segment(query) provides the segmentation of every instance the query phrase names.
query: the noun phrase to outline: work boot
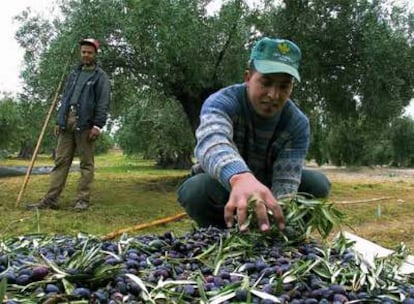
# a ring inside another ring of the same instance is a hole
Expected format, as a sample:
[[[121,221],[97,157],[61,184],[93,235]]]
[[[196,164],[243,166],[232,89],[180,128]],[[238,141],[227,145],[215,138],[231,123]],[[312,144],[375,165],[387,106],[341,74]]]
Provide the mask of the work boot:
[[[26,205],[26,208],[30,210],[35,209],[53,209],[55,210],[59,208],[56,200],[51,198],[42,198],[39,202],[35,203],[30,203]]]
[[[88,202],[87,202],[83,200],[77,200],[73,208],[76,211],[83,211],[87,209],[88,209],[89,205]]]

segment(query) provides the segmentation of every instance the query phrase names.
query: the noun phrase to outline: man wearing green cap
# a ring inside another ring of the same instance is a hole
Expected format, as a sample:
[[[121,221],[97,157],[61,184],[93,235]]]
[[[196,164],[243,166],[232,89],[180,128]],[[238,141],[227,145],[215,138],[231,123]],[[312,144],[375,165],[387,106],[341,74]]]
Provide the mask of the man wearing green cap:
[[[294,103],[290,98],[293,89],[294,81],[301,81],[298,70],[302,52],[294,42],[284,39],[271,39],[266,37],[258,41],[253,47],[248,65],[244,75],[244,83],[230,86],[222,89],[208,97],[201,109],[200,124],[196,132],[197,143],[195,149],[195,155],[198,162],[192,169],[192,175],[178,188],[178,201],[200,227],[216,226],[221,227],[232,227],[235,214],[242,230],[248,229],[243,225],[247,218],[248,201],[254,197],[258,203],[255,208],[259,229],[264,232],[271,228],[267,210],[271,211],[279,229],[285,229],[284,216],[278,200],[303,192],[318,198],[328,196],[330,189],[330,182],[321,172],[303,169],[305,158],[308,150],[310,137],[309,120]]]

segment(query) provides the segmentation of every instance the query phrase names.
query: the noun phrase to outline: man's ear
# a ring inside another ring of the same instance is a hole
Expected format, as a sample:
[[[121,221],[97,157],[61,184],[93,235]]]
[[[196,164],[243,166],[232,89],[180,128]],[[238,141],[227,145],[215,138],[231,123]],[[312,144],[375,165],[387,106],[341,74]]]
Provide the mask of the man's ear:
[[[251,71],[248,69],[247,68],[244,72],[244,80],[246,83],[249,82],[249,81],[251,77]]]

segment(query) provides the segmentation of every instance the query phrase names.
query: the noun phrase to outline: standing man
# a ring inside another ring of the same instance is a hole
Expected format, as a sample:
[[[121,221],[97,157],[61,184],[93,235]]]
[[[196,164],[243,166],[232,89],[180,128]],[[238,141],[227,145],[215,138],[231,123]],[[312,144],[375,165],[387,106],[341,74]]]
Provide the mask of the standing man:
[[[230,228],[233,224],[235,214],[242,231],[248,228],[244,224],[247,219],[248,201],[253,197],[258,201],[254,208],[260,230],[264,232],[270,229],[268,210],[272,211],[273,216],[281,231],[285,225],[283,212],[277,200],[294,195],[298,192],[305,192],[316,197],[326,197],[330,190],[330,182],[322,173],[310,170],[302,170],[309,145],[310,131],[308,119],[290,98],[295,81],[301,81],[298,70],[302,52],[296,44],[289,40],[264,38],[256,43],[252,50],[248,66],[244,74],[244,83],[230,86],[222,89],[210,96],[203,104],[200,116],[200,124],[196,132],[197,143],[195,149],[195,155],[199,162],[192,170],[192,175],[178,188],[178,201],[200,227],[214,226]]]
[[[94,177],[94,151],[95,141],[99,138],[102,128],[106,122],[110,99],[110,84],[107,74],[97,65],[96,60],[99,44],[97,40],[90,38],[80,40],[80,56],[81,62],[70,74],[65,87],[57,117],[57,124],[55,128],[55,134],[58,138],[56,153],[55,165],[51,173],[51,181],[49,189],[46,194],[38,203],[29,205],[28,208],[58,209],[58,199],[64,188],[73,159],[77,150],[80,161],[80,176],[74,209],[80,211],[87,209],[90,202],[91,185]]]

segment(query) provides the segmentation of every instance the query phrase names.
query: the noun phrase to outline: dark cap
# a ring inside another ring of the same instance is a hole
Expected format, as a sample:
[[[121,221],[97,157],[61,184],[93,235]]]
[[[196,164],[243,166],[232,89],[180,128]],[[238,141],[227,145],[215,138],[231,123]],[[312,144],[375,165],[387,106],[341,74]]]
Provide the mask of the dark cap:
[[[98,51],[99,47],[99,41],[95,39],[91,38],[85,38],[81,40],[80,40],[79,44],[82,45],[90,45],[94,46],[96,51]]]

